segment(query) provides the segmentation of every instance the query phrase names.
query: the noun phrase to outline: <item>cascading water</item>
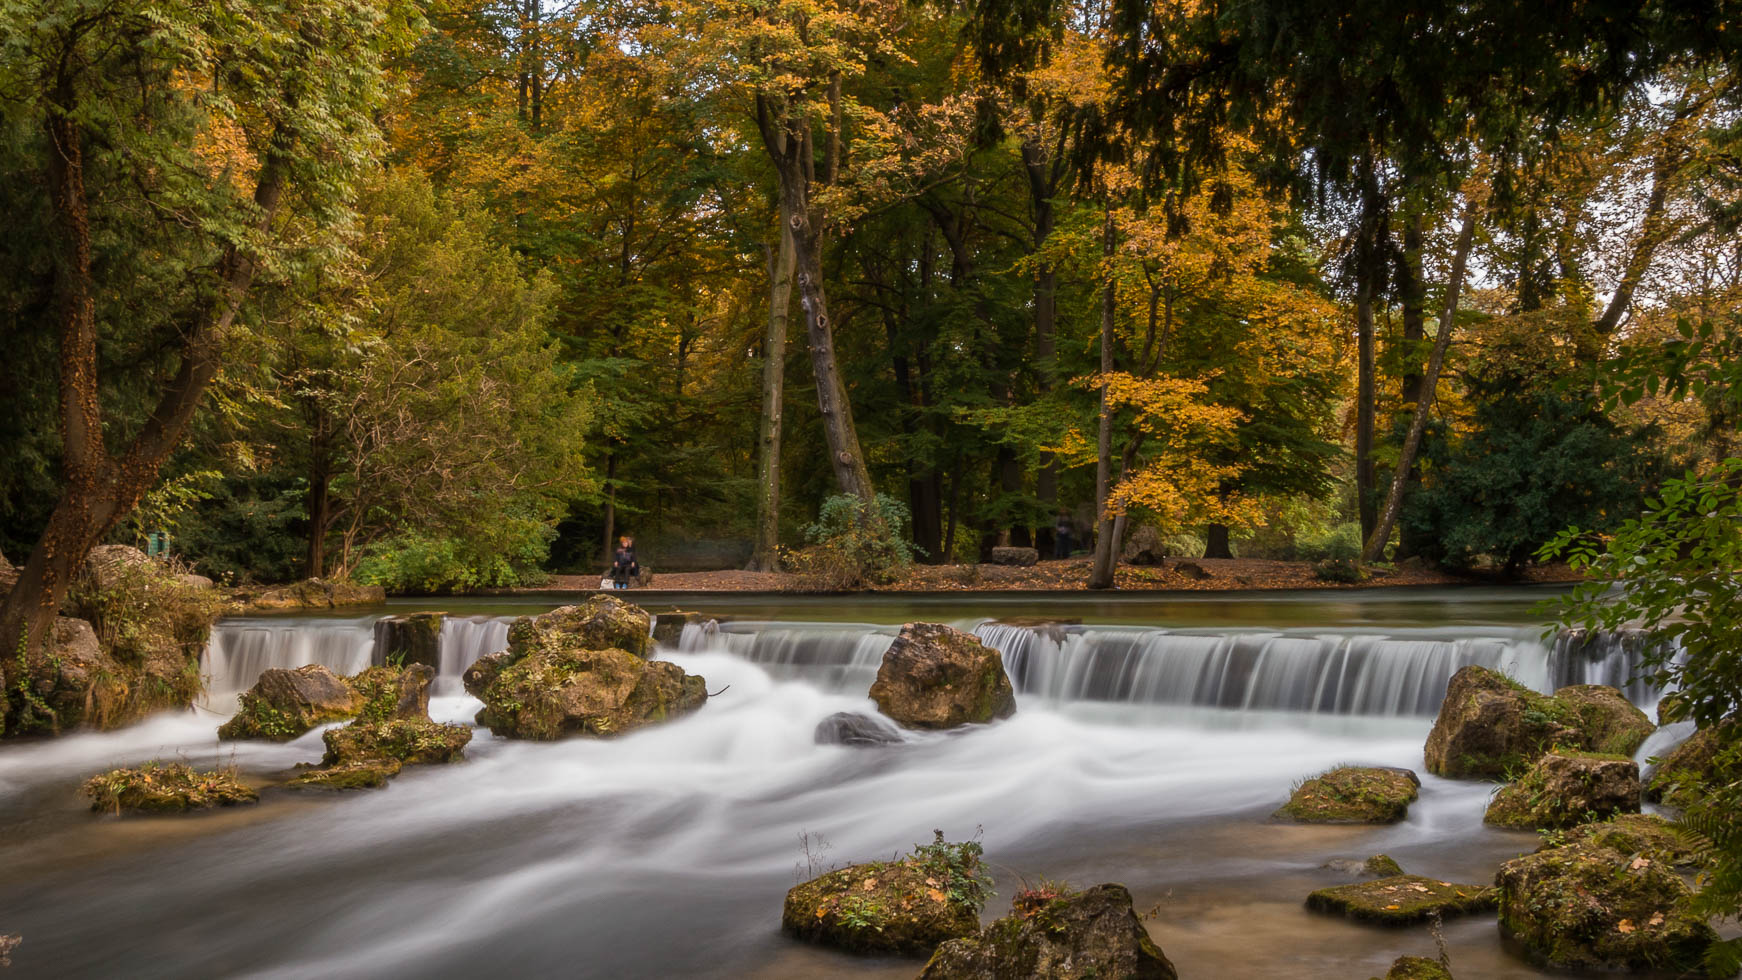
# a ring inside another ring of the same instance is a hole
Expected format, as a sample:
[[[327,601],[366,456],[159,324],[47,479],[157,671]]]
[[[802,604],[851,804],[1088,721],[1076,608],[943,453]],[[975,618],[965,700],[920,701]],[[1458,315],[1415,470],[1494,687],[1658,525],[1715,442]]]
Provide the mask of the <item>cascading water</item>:
[[[320,664],[339,674],[352,674],[370,667],[375,646],[374,617],[359,619],[281,618],[228,618],[214,627],[200,666],[207,681],[205,704],[217,710],[234,710],[234,696],[252,686],[264,670],[275,668],[291,669],[309,664]]]
[[[439,696],[453,696],[463,694],[462,676],[465,670],[481,657],[506,649],[508,630],[513,621],[512,617],[451,617],[444,618],[439,635],[439,656],[438,675],[432,686],[432,694]]]
[[[1635,638],[1569,641],[1564,633],[1551,648],[1542,643],[1536,630],[1476,629],[1399,630],[1386,634],[1309,631],[1239,631],[1207,632],[1052,625],[1023,626],[986,622],[973,630],[984,643],[1000,651],[1017,692],[1061,706],[1084,701],[1344,715],[1431,716],[1437,712],[1452,673],[1475,664],[1500,671],[1537,690],[1549,691],[1569,683],[1606,683],[1622,687],[1634,701],[1650,708],[1656,690],[1633,678],[1644,645]],[[868,690],[896,628],[864,625],[741,622],[686,627],[678,648],[686,652],[726,650],[765,667],[778,676],[801,677],[830,691]]]

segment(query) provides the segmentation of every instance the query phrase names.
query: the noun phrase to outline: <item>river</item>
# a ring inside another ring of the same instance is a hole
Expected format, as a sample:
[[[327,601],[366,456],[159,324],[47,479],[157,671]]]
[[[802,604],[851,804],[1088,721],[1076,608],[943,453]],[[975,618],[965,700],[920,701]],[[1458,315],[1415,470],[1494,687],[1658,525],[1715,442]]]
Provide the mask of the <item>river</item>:
[[[318,730],[284,745],[216,742],[214,730],[262,668],[316,662],[351,672],[372,661],[374,620],[418,608],[448,611],[433,717],[468,722],[478,706],[456,683],[467,662],[502,645],[509,616],[550,608],[556,599],[400,601],[378,611],[228,620],[216,629],[206,662],[211,694],[204,706],[118,731],[0,747],[0,932],[23,936],[10,973],[18,977],[511,977],[914,977],[916,961],[847,957],[787,940],[778,930],[783,893],[810,870],[897,854],[943,830],[951,840],[980,835],[1000,891],[984,917],[990,922],[1025,881],[1124,882],[1182,977],[1349,978],[1382,974],[1398,954],[1436,955],[1428,929],[1383,930],[1307,913],[1306,892],[1345,880],[1325,862],[1387,852],[1412,873],[1485,883],[1503,860],[1536,847],[1535,835],[1482,826],[1490,784],[1428,777],[1405,823],[1386,827],[1319,827],[1270,822],[1296,782],[1340,763],[1422,767],[1422,746],[1447,678],[1462,663],[1485,663],[1543,690],[1574,681],[1626,682],[1633,656],[1621,648],[1576,652],[1543,643],[1537,590],[1468,589],[1191,597],[631,597],[723,617],[657,654],[705,677],[715,697],[696,715],[612,740],[517,744],[478,730],[461,765],[409,768],[385,790],[315,797],[268,791],[259,806],[182,818],[118,818],[87,813],[76,793],[83,778],[109,767],[158,757],[234,767],[262,781],[321,754]],[[917,619],[955,623],[1003,650],[1019,696],[1015,718],[968,732],[911,735],[903,745],[866,749],[814,744],[816,723],[834,712],[871,710],[865,691],[898,624]],[[1539,976],[1503,946],[1492,917],[1447,922],[1443,937],[1459,977]],[[1628,693],[1649,710],[1653,693],[1635,684]]]

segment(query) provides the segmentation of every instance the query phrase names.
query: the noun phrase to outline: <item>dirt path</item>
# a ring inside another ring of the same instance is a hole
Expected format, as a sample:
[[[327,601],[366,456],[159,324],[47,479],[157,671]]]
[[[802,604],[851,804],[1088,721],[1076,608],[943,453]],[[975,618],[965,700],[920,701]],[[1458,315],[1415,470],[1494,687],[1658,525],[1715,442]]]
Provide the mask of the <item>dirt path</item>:
[[[1350,586],[1318,579],[1311,563],[1249,559],[1190,559],[1169,561],[1163,566],[1121,566],[1116,573],[1116,588],[1129,591],[1220,591],[1331,588],[1366,588],[1406,585],[1464,585],[1486,579],[1448,574],[1436,569],[1408,564],[1377,574],[1367,582]],[[1021,590],[1073,591],[1085,589],[1091,562],[1087,557],[1042,562],[1027,568],[992,565],[920,565],[895,583],[870,587],[864,591],[988,591]],[[721,570],[717,571],[657,573],[652,586],[663,591],[816,591],[803,577],[792,574]],[[543,587],[515,591],[579,591],[598,588],[597,576],[555,575]],[[1515,583],[1577,582],[1577,575],[1562,564],[1530,569]]]

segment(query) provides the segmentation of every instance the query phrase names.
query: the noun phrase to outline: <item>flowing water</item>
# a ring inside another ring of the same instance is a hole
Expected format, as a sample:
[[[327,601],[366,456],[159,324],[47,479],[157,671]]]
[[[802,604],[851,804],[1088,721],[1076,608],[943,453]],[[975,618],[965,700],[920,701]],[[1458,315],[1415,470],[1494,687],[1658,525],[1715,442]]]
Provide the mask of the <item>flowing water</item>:
[[[119,819],[85,813],[76,794],[83,777],[117,764],[176,757],[265,779],[320,756],[319,731],[283,745],[216,743],[214,729],[263,668],[315,662],[350,673],[375,660],[374,617],[261,617],[220,623],[205,659],[211,697],[196,711],[157,717],[131,729],[0,748],[0,932],[21,935],[14,976],[250,976],[913,977],[916,962],[843,956],[786,940],[777,928],[785,889],[813,870],[902,852],[940,828],[953,840],[980,833],[1000,887],[989,920],[1024,881],[1124,882],[1151,917],[1148,928],[1185,977],[1362,977],[1381,973],[1397,954],[1435,955],[1427,930],[1379,930],[1305,912],[1305,892],[1342,880],[1325,861],[1388,852],[1409,870],[1453,880],[1485,882],[1502,860],[1535,847],[1535,836],[1481,825],[1490,785],[1423,777],[1422,795],[1403,824],[1381,828],[1278,825],[1266,819],[1298,780],[1341,762],[1422,767],[1421,747],[1449,674],[1468,662],[1498,668],[1544,691],[1567,682],[1627,680],[1640,651],[1630,639],[1544,642],[1526,596],[1436,592],[1378,599],[1279,597],[1275,600],[783,600],[688,596],[679,605],[737,619],[686,629],[679,644],[658,654],[704,676],[717,695],[696,715],[613,740],[520,744],[477,731],[463,765],[409,768],[384,791],[310,798],[268,791],[260,806],[192,817]],[[1003,723],[871,749],[814,744],[815,725],[833,712],[874,710],[865,692],[900,622],[920,618],[956,623],[1001,650],[1018,691],[1019,713]],[[465,665],[503,646],[510,617],[538,605],[447,602],[432,715],[467,722],[478,706],[457,683]],[[1502,946],[1492,919],[1448,922],[1445,937],[1460,977],[1537,976]],[[1077,621],[1038,625],[997,622],[1017,615]],[[1635,684],[1628,694],[1648,707],[1655,694]]]

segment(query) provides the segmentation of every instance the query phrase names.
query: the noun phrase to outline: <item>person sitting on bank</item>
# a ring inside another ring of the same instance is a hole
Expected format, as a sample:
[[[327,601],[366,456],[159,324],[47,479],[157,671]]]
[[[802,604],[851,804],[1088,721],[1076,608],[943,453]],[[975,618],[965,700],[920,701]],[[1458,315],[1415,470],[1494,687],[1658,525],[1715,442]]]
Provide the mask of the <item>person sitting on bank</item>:
[[[631,581],[639,577],[640,573],[632,536],[621,536],[619,540],[619,545],[615,552],[611,569],[611,577],[614,589],[627,589]]]

